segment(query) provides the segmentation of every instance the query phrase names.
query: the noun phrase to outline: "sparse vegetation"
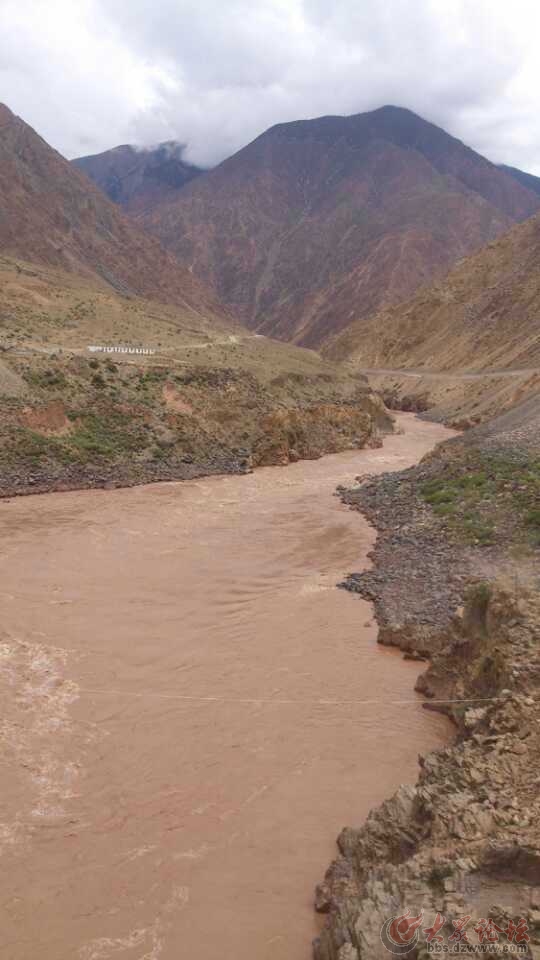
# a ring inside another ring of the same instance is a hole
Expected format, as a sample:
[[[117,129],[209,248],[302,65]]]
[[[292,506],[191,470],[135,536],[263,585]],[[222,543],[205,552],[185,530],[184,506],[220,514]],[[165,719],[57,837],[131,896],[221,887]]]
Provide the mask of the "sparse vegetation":
[[[527,526],[531,543],[535,546],[540,546],[540,508],[535,508],[528,511],[525,517],[525,522]]]
[[[514,451],[497,450],[492,452],[471,448],[464,456],[445,461],[443,470],[422,484],[419,491],[425,501],[443,521],[452,535],[473,544],[488,546],[500,539],[512,538],[518,540],[528,539],[533,546],[540,545],[540,459]]]
[[[68,463],[71,459],[69,451],[58,437],[44,436],[38,432],[22,426],[16,426],[11,428],[0,449],[0,462],[6,465],[15,463],[30,470],[38,467],[47,461],[58,461],[62,463]]]
[[[57,369],[35,370],[28,369],[24,374],[25,379],[32,385],[42,388],[47,389],[59,388],[60,389],[64,388],[67,384],[66,378],[61,370]]]
[[[127,416],[116,411],[109,411],[105,414],[100,415],[93,413],[74,414],[78,426],[68,439],[69,446],[83,460],[96,457],[111,459],[126,453],[142,451],[146,445],[147,440],[140,424]]]

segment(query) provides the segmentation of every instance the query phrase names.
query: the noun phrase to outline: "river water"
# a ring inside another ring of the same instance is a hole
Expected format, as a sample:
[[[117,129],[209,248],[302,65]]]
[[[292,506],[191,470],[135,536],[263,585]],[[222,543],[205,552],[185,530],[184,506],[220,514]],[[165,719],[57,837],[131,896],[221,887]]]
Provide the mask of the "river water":
[[[345,573],[362,569],[375,536],[365,520],[332,496],[337,483],[351,483],[358,473],[400,469],[416,461],[450,430],[400,414],[401,434],[386,439],[383,449],[351,452],[280,468],[263,468],[248,476],[215,478],[111,491],[86,491],[21,498],[0,503],[0,640],[1,744],[0,875],[2,960],[309,960],[317,923],[312,910],[313,889],[335,853],[335,837],[344,824],[358,825],[372,807],[416,775],[417,756],[448,740],[448,723],[415,703],[413,687],[419,666],[378,645],[370,604],[333,586]]]

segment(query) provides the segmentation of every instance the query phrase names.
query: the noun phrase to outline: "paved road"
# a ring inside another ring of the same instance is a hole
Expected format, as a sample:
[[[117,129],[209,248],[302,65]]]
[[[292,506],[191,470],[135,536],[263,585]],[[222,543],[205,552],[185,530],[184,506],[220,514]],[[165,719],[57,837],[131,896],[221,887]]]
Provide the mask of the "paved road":
[[[259,334],[236,335],[231,334],[222,339],[182,344],[169,348],[150,347],[155,351],[154,354],[108,353],[104,350],[90,352],[88,345],[72,346],[48,344],[45,348],[37,345],[25,347],[10,347],[6,349],[3,355],[7,358],[14,355],[21,356],[31,356],[36,354],[48,356],[55,354],[67,355],[71,354],[84,355],[90,354],[97,357],[108,356],[118,361],[130,362],[129,358],[136,357],[138,362],[143,357],[154,357],[162,363],[164,358],[175,362],[175,358],[170,354],[182,351],[202,350],[217,346],[242,344],[246,340],[261,338]]]
[[[540,372],[540,368],[528,368],[480,371],[470,372],[456,372],[413,369],[369,368],[357,368],[358,372],[368,376],[378,376],[389,375],[404,378],[435,380],[474,380],[507,378],[529,376]]]

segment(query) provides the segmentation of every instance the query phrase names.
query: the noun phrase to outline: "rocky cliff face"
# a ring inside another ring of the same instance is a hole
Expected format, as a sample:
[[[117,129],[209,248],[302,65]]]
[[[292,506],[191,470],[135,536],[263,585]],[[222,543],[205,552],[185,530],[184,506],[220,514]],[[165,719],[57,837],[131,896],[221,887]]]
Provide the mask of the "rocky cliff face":
[[[302,459],[316,459],[324,454],[341,452],[348,449],[381,444],[381,435],[391,430],[391,420],[381,400],[375,395],[366,393],[360,402],[339,404],[333,403],[318,404],[302,409],[276,410],[263,419],[260,424],[260,435],[253,447],[252,461],[255,466],[286,464]]]
[[[277,125],[212,171],[186,185],[174,201],[157,206],[141,219],[195,274],[208,283],[241,319],[260,332],[306,345],[318,345],[356,318],[366,317],[384,304],[402,300],[464,256],[540,209],[540,197],[451,136],[407,110],[389,107],[353,117],[330,117]]]
[[[447,635],[447,642],[417,686],[435,707],[451,714],[459,728],[455,745],[420,759],[420,775],[415,787],[401,787],[393,798],[371,813],[364,827],[344,830],[339,839],[340,856],[332,865],[317,892],[316,908],[327,915],[327,923],[314,949],[315,960],[386,960],[391,954],[380,937],[391,918],[420,919],[409,940],[401,940],[394,924],[394,943],[406,943],[400,953],[419,960],[428,957],[428,943],[436,917],[440,924],[436,933],[446,944],[463,917],[469,944],[480,943],[489,918],[496,926],[491,928],[500,945],[516,942],[516,926],[523,932],[518,938],[524,956],[532,958],[540,943],[540,806],[537,777],[540,743],[536,706],[540,680],[540,611],[537,597],[513,594],[502,588],[476,587],[469,596],[463,616],[456,618]],[[489,941],[484,941],[484,955],[497,956]],[[400,929],[407,931],[407,919]]]

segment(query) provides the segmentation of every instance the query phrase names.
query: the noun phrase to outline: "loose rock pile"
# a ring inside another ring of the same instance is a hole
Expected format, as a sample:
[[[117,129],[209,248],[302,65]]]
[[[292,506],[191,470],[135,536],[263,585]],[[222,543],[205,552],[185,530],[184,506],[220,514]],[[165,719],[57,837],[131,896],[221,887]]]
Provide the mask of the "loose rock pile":
[[[343,501],[364,514],[377,529],[378,537],[371,555],[373,566],[366,572],[350,574],[341,586],[373,602],[379,627],[379,643],[398,646],[406,651],[429,655],[445,635],[453,612],[461,602],[465,583],[471,578],[475,564],[474,552],[442,537],[440,526],[432,511],[418,496],[418,487],[423,475],[422,468],[414,467],[408,470],[371,479],[360,477],[361,487],[340,491]]]

